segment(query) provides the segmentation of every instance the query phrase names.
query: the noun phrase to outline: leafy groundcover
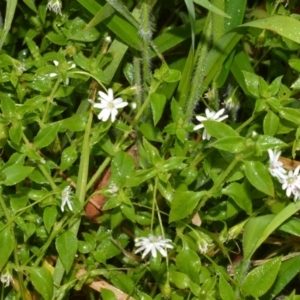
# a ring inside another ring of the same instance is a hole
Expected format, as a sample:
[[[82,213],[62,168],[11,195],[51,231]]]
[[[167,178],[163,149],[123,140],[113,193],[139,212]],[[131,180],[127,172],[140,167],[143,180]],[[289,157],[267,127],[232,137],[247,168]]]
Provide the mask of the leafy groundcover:
[[[299,299],[300,241],[300,160],[297,155],[300,148],[300,3],[296,0],[166,0],[162,1],[152,0],[1,0],[0,8],[0,299],[50,300],[69,299],[192,299]]]

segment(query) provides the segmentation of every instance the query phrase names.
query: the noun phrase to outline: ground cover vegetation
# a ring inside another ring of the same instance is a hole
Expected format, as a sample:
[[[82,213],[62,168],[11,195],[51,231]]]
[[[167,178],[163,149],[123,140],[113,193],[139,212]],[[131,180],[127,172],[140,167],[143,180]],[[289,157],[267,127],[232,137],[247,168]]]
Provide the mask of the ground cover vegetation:
[[[0,236],[0,299],[102,299],[106,300],[117,299],[299,299],[300,238],[300,163],[297,155],[300,148],[300,76],[300,1],[192,0],[41,0],[8,0],[0,2]]]

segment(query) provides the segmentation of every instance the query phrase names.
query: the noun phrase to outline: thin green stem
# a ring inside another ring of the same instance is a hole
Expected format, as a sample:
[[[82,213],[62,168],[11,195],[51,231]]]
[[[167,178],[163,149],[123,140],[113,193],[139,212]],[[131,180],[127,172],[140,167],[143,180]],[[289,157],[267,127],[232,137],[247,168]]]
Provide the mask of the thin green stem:
[[[96,172],[92,177],[87,184],[86,188],[86,192],[87,191],[93,186],[96,181],[107,167],[109,164],[111,160],[111,158],[107,156],[100,166]]]
[[[42,173],[47,180],[51,187],[53,191],[58,191],[58,189],[53,179],[47,171],[43,164],[39,161],[38,164],[37,164]],[[22,133],[22,137],[24,141],[28,147],[35,148],[30,143],[27,138],[23,131]]]
[[[227,177],[236,165],[236,164],[240,162],[240,161],[239,157],[235,157],[228,166],[226,170],[220,175],[218,179],[210,190],[208,191],[207,192],[206,196],[201,200],[196,210],[197,211],[203,206],[204,206],[207,200],[211,198],[216,191],[221,187]]]
[[[259,116],[260,116],[260,113],[253,115],[242,124],[235,130],[237,133],[241,132],[243,128],[244,128],[252,122]]]
[[[85,202],[85,198],[87,185],[88,171],[89,164],[90,148],[90,136],[93,117],[92,105],[89,112],[89,116],[84,137],[83,142],[82,151],[81,155],[77,182],[76,195],[83,207]],[[58,287],[60,284],[65,270],[62,263],[60,259],[58,259],[53,276],[54,282]],[[76,236],[78,232],[81,220],[79,214],[77,219],[68,231],[72,232]]]
[[[61,79],[59,76],[52,90],[50,95],[47,98],[47,102],[46,106],[42,119],[43,124],[44,124],[48,115],[49,109],[52,102],[54,98],[54,96],[57,90],[60,83]]]

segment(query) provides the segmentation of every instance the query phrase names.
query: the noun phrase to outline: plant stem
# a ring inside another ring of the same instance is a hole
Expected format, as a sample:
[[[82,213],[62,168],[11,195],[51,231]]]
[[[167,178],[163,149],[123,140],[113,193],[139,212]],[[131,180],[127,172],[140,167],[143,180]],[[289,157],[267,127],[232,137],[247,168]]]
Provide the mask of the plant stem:
[[[61,80],[60,76],[59,76],[52,90],[50,95],[47,98],[47,102],[46,106],[42,119],[42,123],[44,124],[46,120],[48,114],[49,108],[53,100],[55,94],[57,90]]]
[[[78,197],[80,204],[84,205],[85,201],[85,197],[87,185],[88,171],[89,164],[90,148],[90,135],[93,116],[92,105],[89,112],[89,116],[85,133],[83,141],[82,151],[80,161],[78,176],[76,191],[76,196]],[[65,270],[60,259],[58,259],[55,269],[53,277],[55,285],[59,286],[60,284]],[[80,224],[80,215],[75,222],[69,230],[71,232],[76,236],[78,232]]]

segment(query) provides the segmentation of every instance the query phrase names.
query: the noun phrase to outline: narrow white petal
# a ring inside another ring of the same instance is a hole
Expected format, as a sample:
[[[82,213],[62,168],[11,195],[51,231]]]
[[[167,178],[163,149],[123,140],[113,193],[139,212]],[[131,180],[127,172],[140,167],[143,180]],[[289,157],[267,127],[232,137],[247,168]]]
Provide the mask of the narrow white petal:
[[[110,114],[110,110],[108,109],[103,109],[98,116],[98,120],[99,119],[105,122],[106,121],[109,119]]]
[[[157,256],[157,252],[155,244],[151,249],[151,253],[154,258],[158,257]]]
[[[207,118],[202,116],[196,116],[196,119],[201,122],[207,120]]]
[[[200,125],[196,125],[193,129],[193,131],[199,130],[200,129],[204,127],[204,125],[202,124],[198,124]]]
[[[166,251],[163,247],[157,246],[157,250],[160,252],[163,257],[166,257],[167,256],[167,252]]]
[[[56,60],[53,61],[53,62],[55,66],[58,66],[59,64],[60,63]]]
[[[224,108],[215,113],[214,118],[215,119],[217,119],[224,113],[225,109]]]
[[[128,104],[127,102],[121,102],[123,103],[115,104],[115,108],[119,109],[120,108],[126,107]]]
[[[110,102],[111,101],[109,96],[103,92],[101,91],[99,91],[98,94],[100,96],[100,100],[103,101]]]
[[[109,99],[113,100],[114,99],[113,92],[113,91],[110,87],[108,90],[108,95]]]
[[[118,113],[117,109],[111,109],[111,113],[110,111],[111,115],[111,120],[113,123],[116,119],[116,117]]]
[[[225,115],[221,117],[216,119],[215,120],[220,122],[226,119],[227,117],[228,119],[228,115]]]
[[[152,252],[152,248],[153,249],[151,245],[148,245],[148,247],[146,247],[142,255],[142,260],[151,250]]]

